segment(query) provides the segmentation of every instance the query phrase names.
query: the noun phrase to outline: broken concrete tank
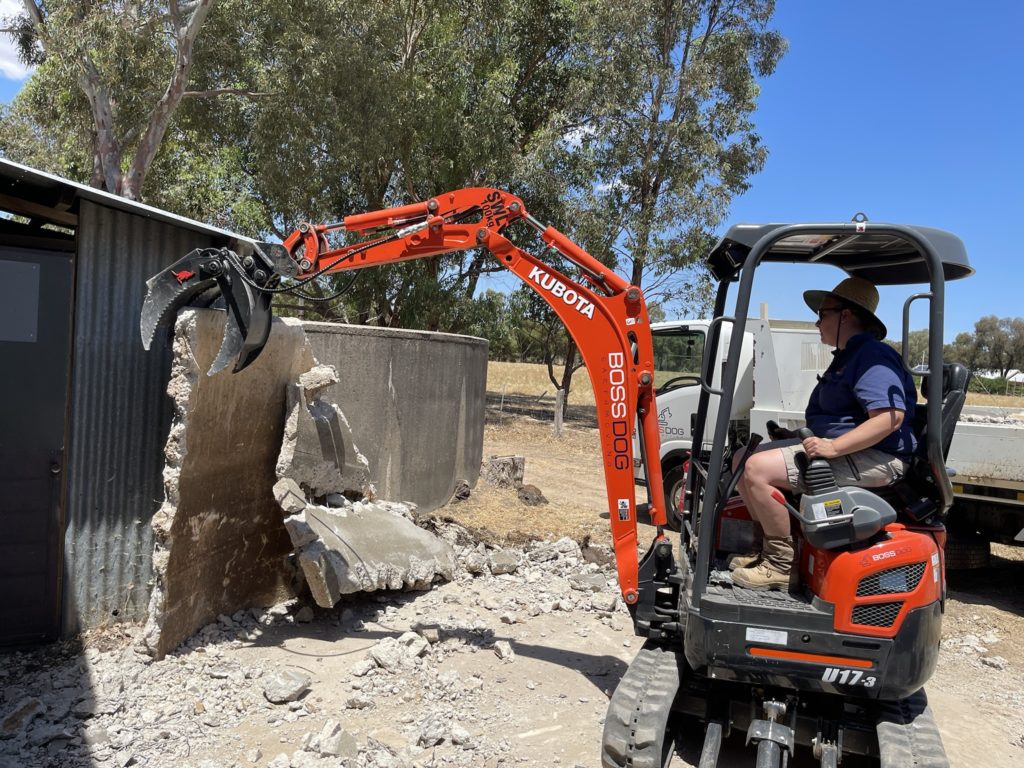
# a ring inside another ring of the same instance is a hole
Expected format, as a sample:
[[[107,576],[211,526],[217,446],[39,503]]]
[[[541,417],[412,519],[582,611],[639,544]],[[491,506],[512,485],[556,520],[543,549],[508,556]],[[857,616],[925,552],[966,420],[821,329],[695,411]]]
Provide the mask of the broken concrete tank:
[[[168,391],[175,400],[177,414],[166,446],[165,501],[153,521],[156,543],[147,642],[161,656],[207,622],[249,606],[269,604],[292,593],[294,571],[286,563],[293,549],[283,522],[284,514],[273,495],[275,471],[287,426],[289,387],[320,363],[334,367],[340,380],[332,386],[332,400],[344,415],[345,462],[336,469],[349,478],[364,471],[378,498],[412,502],[427,512],[445,503],[460,483],[476,484],[481,466],[485,396],[487,341],[446,334],[276,319],[269,343],[258,360],[240,373],[206,377],[204,372],[216,354],[223,331],[224,313],[211,310],[189,310],[180,315],[175,332],[174,359]]]

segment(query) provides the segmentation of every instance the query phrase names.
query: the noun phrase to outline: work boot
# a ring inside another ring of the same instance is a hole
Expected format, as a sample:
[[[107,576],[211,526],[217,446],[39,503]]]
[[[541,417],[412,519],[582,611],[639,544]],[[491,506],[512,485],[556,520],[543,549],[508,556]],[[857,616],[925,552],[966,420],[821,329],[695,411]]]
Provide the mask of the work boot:
[[[760,560],[762,555],[764,534],[763,529],[760,524],[755,522],[752,551],[746,554],[736,554],[732,555],[728,558],[727,565],[729,571],[733,571],[756,564]]]
[[[766,536],[761,560],[750,566],[737,569],[732,574],[733,585],[756,590],[770,590],[789,589],[793,575],[794,550],[792,537],[774,537]]]

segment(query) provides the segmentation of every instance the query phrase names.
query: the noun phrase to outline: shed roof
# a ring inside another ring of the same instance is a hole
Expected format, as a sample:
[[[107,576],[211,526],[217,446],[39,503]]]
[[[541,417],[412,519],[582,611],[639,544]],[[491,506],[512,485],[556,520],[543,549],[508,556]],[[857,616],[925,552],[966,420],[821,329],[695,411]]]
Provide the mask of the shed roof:
[[[0,158],[0,210],[26,217],[39,224],[50,223],[66,227],[76,227],[78,222],[78,200],[85,199],[107,207],[210,235],[241,241],[249,240],[243,236],[85,185],[5,159]]]

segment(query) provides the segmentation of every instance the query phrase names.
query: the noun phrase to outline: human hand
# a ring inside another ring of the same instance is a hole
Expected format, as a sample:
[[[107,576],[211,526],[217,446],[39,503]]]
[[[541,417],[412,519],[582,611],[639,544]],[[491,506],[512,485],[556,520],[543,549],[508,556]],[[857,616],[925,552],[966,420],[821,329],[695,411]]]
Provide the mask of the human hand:
[[[811,437],[802,441],[803,447],[809,458],[818,458],[831,459],[836,458],[840,455],[835,447],[832,439],[815,437]]]

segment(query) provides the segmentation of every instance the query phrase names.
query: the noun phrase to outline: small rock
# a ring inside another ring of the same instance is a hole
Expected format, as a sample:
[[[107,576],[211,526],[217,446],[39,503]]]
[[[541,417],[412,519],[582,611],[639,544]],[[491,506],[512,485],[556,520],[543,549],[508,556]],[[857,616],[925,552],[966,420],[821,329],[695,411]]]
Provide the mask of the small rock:
[[[377,668],[377,663],[372,659],[363,659],[353,665],[351,672],[356,677],[363,677],[373,670]]]
[[[419,731],[416,742],[418,746],[425,747],[429,747],[434,746],[442,742],[449,734],[446,720],[436,716],[432,716],[425,721]]]
[[[294,670],[284,670],[269,676],[263,683],[264,696],[272,703],[281,704],[297,700],[310,689],[311,677],[307,674]]]
[[[599,593],[605,588],[607,580],[602,574],[574,574],[569,580],[571,588],[578,591]]]
[[[517,496],[522,503],[528,506],[538,506],[550,503],[536,485],[527,484],[520,487],[517,491]]]
[[[26,728],[30,722],[45,711],[45,706],[41,700],[33,697],[24,699],[17,704],[10,713],[6,715],[0,723],[0,739],[7,739],[11,738]]]
[[[489,560],[489,567],[492,575],[510,574],[515,573],[518,567],[518,558],[514,553],[503,550],[498,550],[491,553]]]
[[[257,747],[246,753],[246,759],[251,763],[258,763],[262,759],[263,755],[262,751]]]
[[[402,634],[398,640],[400,644],[405,646],[409,655],[413,657],[417,657],[421,656],[427,651],[429,644],[427,640],[420,635],[414,632],[407,632]]]
[[[500,640],[494,643],[494,651],[498,658],[504,661],[513,661],[515,654],[509,642],[504,640]]]
[[[471,734],[463,727],[459,723],[454,723],[451,728],[450,736],[453,744],[462,746],[467,745],[471,739]]]
[[[369,654],[377,664],[385,670],[392,671],[399,669],[405,663],[408,658],[406,648],[400,644],[394,637],[386,637],[370,649]]]
[[[433,645],[440,642],[441,636],[440,628],[436,626],[420,626],[414,630],[430,644]]]
[[[352,709],[368,709],[374,706],[372,699],[364,695],[356,695],[349,698],[346,702],[346,707]]]
[[[302,623],[309,623],[313,621],[314,617],[314,610],[309,606],[303,606],[295,615],[296,621]]]
[[[488,563],[485,555],[473,549],[464,559],[464,566],[469,573],[475,575],[480,575],[485,574],[488,570]]]
[[[319,754],[323,756],[340,757],[354,761],[358,755],[358,745],[354,736],[341,728],[340,724],[333,720],[328,720],[323,727],[318,737],[319,749]]]
[[[288,755],[284,753],[281,753],[272,759],[266,768],[290,768],[291,761]]]
[[[500,622],[511,625],[517,623],[518,620],[515,614],[507,612],[500,615]]]
[[[998,670],[1002,671],[1007,669],[1009,665],[1008,661],[1004,658],[1000,656],[983,656],[980,661],[985,665]]]

